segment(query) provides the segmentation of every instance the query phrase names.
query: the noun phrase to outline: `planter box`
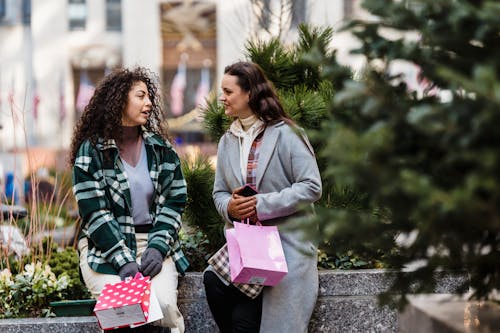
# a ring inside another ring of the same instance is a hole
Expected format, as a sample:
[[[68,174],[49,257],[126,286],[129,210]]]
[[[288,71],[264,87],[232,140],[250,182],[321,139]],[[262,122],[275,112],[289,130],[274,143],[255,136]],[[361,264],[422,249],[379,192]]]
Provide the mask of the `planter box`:
[[[96,303],[96,299],[89,299],[87,300],[72,300],[53,302],[48,303],[57,317],[85,316],[89,316],[93,315],[93,310]]]

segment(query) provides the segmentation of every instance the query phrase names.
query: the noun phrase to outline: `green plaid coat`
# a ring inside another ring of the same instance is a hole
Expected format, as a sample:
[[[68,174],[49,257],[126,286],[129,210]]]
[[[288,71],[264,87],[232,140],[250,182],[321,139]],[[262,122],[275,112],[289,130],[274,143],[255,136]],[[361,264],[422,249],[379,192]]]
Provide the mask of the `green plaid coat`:
[[[114,140],[99,140],[94,146],[86,139],[79,148],[73,169],[73,192],[76,198],[82,223],[79,237],[87,237],[89,242],[88,263],[94,271],[107,274],[116,274],[123,265],[136,260],[136,248],[134,224],[131,212],[131,196],[126,173],[119,155],[118,148]],[[170,144],[157,135],[144,131],[143,136],[146,148],[149,173],[154,187],[153,201],[150,208],[153,226],[148,235],[148,247],[157,249],[165,256],[172,256],[178,270],[182,275],[189,265],[180,247],[178,236],[181,226],[181,217],[187,197],[186,184],[181,169],[180,160]]]

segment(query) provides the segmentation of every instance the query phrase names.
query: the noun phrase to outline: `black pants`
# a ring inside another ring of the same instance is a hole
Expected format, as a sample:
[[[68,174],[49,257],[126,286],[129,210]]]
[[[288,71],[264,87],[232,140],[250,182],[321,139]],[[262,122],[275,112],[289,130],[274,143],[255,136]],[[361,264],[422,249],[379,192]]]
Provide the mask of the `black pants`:
[[[256,299],[251,299],[232,285],[227,286],[220,280],[216,274],[207,270],[204,274],[204,285],[208,304],[215,321],[221,333],[258,333],[260,326],[262,310],[262,292]]]

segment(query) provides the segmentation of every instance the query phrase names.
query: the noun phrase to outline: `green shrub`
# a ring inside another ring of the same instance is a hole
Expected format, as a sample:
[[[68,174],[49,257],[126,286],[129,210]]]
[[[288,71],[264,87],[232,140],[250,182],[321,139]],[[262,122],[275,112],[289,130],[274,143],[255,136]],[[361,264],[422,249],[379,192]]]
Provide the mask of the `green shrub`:
[[[68,275],[70,287],[62,293],[63,300],[79,300],[91,298],[91,295],[84,283],[80,280],[79,263],[79,258],[78,253],[73,247],[66,247],[65,249],[53,252],[49,261],[49,264],[54,274],[59,275],[64,273]]]
[[[0,272],[0,293],[2,296],[0,300],[0,318],[38,317],[39,316],[50,316],[51,312],[49,306],[49,302],[62,300],[64,292],[70,287],[70,280],[67,274],[64,273],[57,277],[51,270],[49,265],[44,265],[40,262],[25,265],[23,270],[14,276],[7,268]]]
[[[207,261],[213,252],[209,245],[210,245],[209,241],[207,237],[202,231],[196,230],[198,228],[193,228],[189,233],[182,231],[179,237],[182,245],[183,251],[188,259],[190,264],[188,271],[200,272],[204,270],[207,266]]]
[[[224,222],[216,210],[212,195],[215,173],[213,167],[207,157],[199,156],[193,161],[182,160],[182,170],[187,183],[187,189],[188,195],[186,207],[183,215],[183,219],[186,224],[186,230],[190,227],[196,228],[202,232],[210,240],[205,249],[210,253],[214,253],[224,244],[225,240],[223,233]]]

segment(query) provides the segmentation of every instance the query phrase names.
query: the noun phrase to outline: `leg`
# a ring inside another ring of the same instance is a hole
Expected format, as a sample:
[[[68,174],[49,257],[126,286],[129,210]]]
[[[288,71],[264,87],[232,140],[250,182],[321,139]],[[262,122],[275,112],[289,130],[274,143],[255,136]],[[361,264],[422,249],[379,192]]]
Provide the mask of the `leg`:
[[[161,272],[151,280],[151,287],[154,291],[158,299],[164,318],[158,321],[154,322],[154,325],[171,328],[171,331],[177,333],[184,333],[184,319],[177,306],[177,296],[178,274],[173,258],[169,257],[164,260]],[[139,262],[143,252],[147,246],[147,240],[148,234],[138,233],[140,234],[136,234],[137,246],[137,255]]]
[[[110,283],[116,283],[122,281],[118,275],[101,274],[94,271],[90,268],[87,262],[87,239],[82,239],[78,244],[80,255],[80,267],[82,276],[86,286],[95,298],[98,298],[105,284]],[[155,326],[149,324],[133,328],[128,327],[104,331],[104,333],[110,332],[111,333],[165,333],[170,332],[168,328],[164,329],[163,327]]]
[[[212,314],[221,333],[244,332],[259,332],[262,309],[262,294],[254,299],[249,298],[232,285],[226,285],[220,280],[216,274],[210,271],[205,271],[204,276],[205,293],[207,297],[207,301]]]
[[[233,332],[242,333],[259,333],[262,313],[262,293],[254,299],[252,299],[241,293],[238,296],[238,301],[232,313],[232,320]]]
[[[210,271],[205,271],[203,280],[208,304],[213,317],[221,333],[232,333],[232,312],[234,305],[231,295],[229,286],[226,286],[219,278],[216,274]]]

